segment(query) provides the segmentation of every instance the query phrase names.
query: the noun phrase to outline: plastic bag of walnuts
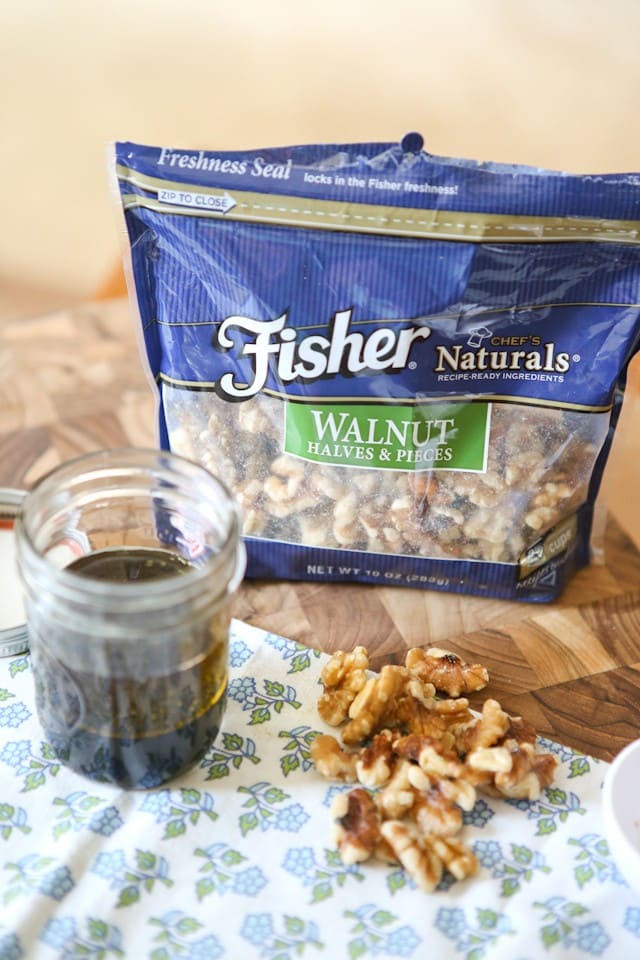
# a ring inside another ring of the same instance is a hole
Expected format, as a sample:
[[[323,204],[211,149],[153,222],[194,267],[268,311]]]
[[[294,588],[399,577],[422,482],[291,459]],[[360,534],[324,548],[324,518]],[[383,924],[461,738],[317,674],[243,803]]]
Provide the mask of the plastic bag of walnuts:
[[[580,176],[529,168],[433,157],[423,150],[420,135],[408,134],[401,143],[311,146],[232,152],[158,148],[118,142],[112,164],[125,217],[132,281],[146,362],[159,388],[160,444],[206,465],[228,482],[243,509],[249,576],[389,583],[532,601],[554,600],[572,574],[589,561],[595,499],[618,417],[628,362],[639,345],[640,179],[626,175]]]

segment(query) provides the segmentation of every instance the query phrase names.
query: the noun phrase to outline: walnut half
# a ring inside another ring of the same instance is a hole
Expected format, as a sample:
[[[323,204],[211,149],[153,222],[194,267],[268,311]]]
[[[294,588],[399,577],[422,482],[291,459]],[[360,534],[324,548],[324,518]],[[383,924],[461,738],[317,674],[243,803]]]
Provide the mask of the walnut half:
[[[346,719],[350,707],[357,694],[364,688],[367,679],[368,657],[366,649],[358,645],[352,652],[337,651],[330,659],[322,670],[321,678],[324,686],[324,692],[318,703],[318,711],[323,720],[331,726],[338,726]]]
[[[334,798],[331,808],[331,813],[334,820],[334,840],[344,863],[350,865],[368,859],[375,851],[380,839],[380,821],[377,808],[369,792],[362,788],[357,788],[346,794],[339,794]]]
[[[407,652],[405,663],[409,671],[424,682],[432,683],[437,690],[453,697],[478,691],[487,686],[489,679],[487,668],[479,664],[467,664],[456,653],[433,646],[425,651],[420,648],[413,648]]]

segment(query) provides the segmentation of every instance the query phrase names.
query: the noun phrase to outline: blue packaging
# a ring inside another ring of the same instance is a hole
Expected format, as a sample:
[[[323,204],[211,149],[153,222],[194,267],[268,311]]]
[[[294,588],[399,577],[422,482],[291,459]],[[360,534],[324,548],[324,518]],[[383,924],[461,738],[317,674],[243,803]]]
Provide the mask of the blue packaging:
[[[589,562],[594,506],[622,402],[627,368],[640,340],[640,174],[574,175],[534,168],[438,157],[424,152],[419,134],[409,134],[399,143],[315,145],[231,152],[115,144],[113,160],[124,217],[145,361],[158,387],[160,445],[200,462],[227,481],[243,511],[249,577],[384,583],[531,601],[555,600],[571,576]]]

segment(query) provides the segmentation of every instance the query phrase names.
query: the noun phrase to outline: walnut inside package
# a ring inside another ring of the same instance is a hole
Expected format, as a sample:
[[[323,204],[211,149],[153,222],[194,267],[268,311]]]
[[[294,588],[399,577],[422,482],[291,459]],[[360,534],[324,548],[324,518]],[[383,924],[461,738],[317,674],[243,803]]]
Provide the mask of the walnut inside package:
[[[311,754],[317,771],[329,780],[360,784],[349,792],[336,795],[332,804],[334,839],[343,862],[348,865],[374,857],[389,863],[399,863],[420,889],[432,893],[447,870],[458,881],[476,874],[479,864],[471,849],[461,839],[465,813],[473,810],[478,792],[511,799],[535,800],[552,783],[557,760],[550,754],[536,750],[536,731],[528,721],[508,715],[494,698],[485,701],[480,714],[472,712],[466,695],[486,688],[489,678],[483,665],[466,663],[454,653],[436,648],[410,648],[403,665],[384,665],[378,673],[370,673],[367,649],[359,645],[351,652],[338,651],[329,659],[321,674],[324,691],[318,702],[318,713],[327,724],[340,729],[342,743],[333,735],[319,734],[312,743]]]
[[[317,547],[397,555],[513,563],[543,533],[586,501],[591,473],[607,429],[606,418],[569,411],[499,406],[493,411],[487,468],[483,473],[438,470],[416,471],[357,469],[306,461],[283,452],[283,402],[265,394],[237,403],[222,403],[207,392],[165,389],[166,414],[173,450],[225,477],[242,510],[245,536]]]

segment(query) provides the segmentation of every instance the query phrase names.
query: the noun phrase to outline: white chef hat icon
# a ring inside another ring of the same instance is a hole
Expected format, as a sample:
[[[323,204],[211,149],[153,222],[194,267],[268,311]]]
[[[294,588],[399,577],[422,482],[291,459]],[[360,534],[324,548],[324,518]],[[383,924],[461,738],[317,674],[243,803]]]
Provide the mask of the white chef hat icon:
[[[483,326],[472,329],[469,333],[469,337],[466,344],[471,347],[481,347],[483,340],[492,335],[492,331]]]

